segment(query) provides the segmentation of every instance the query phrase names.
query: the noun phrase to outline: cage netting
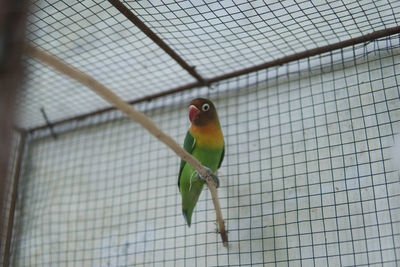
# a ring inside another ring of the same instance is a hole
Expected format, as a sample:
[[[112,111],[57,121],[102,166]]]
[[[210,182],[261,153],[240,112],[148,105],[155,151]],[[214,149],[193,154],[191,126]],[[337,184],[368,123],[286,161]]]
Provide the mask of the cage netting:
[[[220,81],[133,104],[134,108],[145,113],[164,131],[181,144],[189,127],[187,104],[195,97],[211,98],[217,107],[226,145],[225,159],[218,173],[221,182],[218,193],[229,238],[229,248],[223,247],[218,233],[210,192],[204,188],[194,212],[191,228],[187,227],[181,211],[181,199],[177,185],[180,159],[168,148],[117,110],[95,111],[109,107],[107,103],[84,86],[34,59],[24,58],[28,68],[26,85],[19,99],[20,107],[19,127],[27,131],[22,138],[16,135],[10,171],[9,196],[18,167],[18,192],[12,230],[10,260],[11,266],[396,266],[400,264],[400,189],[398,163],[393,160],[395,136],[400,134],[400,35],[396,34]],[[335,2],[322,4],[286,1],[268,4],[258,1],[213,1],[197,3],[188,1],[123,1],[126,6],[197,71],[203,77],[208,78],[249,67],[306,50],[346,40],[367,33],[398,25],[400,1]],[[167,55],[108,1],[39,1],[32,4],[28,30],[29,41],[97,79],[128,101],[195,82],[194,78]],[[20,154],[21,166],[16,167]],[[91,112],[88,116],[73,118]]]

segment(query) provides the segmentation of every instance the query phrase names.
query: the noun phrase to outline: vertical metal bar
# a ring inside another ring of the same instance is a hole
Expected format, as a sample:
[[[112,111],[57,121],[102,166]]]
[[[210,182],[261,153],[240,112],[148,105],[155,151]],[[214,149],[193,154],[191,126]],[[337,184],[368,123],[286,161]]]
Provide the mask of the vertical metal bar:
[[[22,0],[18,1],[10,0],[0,0],[0,83],[1,87],[0,94],[0,214],[3,215],[6,201],[5,193],[6,189],[12,135],[12,130],[14,123],[15,115],[15,102],[16,94],[22,83],[23,75],[23,68],[21,63],[21,59],[23,48],[23,43],[25,38],[26,20],[28,4],[28,0]],[[5,223],[4,218],[0,218],[0,237],[5,236]]]
[[[7,233],[5,246],[4,253],[4,257],[3,266],[5,267],[9,266],[11,247],[11,242],[13,229],[14,219],[16,204],[18,193],[18,189],[19,179],[23,157],[26,138],[27,133],[22,133],[21,136],[20,141],[18,145],[18,151],[14,174],[11,182],[13,183],[12,190],[11,199],[11,203],[9,213],[7,228]]]

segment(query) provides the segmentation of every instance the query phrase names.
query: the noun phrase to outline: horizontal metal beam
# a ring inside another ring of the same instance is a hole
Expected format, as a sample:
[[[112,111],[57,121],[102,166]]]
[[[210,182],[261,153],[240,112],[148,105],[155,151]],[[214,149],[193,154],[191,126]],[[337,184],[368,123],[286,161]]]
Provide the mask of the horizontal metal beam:
[[[389,28],[382,30],[377,31],[364,35],[343,41],[320,47],[319,47],[301,52],[274,60],[250,67],[229,73],[214,77],[207,81],[211,84],[223,80],[239,76],[271,67],[278,66],[291,62],[307,58],[335,50],[340,49],[358,44],[375,40],[384,37],[400,33],[400,25],[395,27]]]
[[[217,82],[236,77],[272,67],[279,66],[291,62],[321,54],[335,50],[375,40],[381,38],[400,33],[400,26],[393,27],[381,30],[347,40],[324,46],[308,50],[284,57],[251,67],[213,77],[207,80],[207,84],[210,85]],[[203,86],[205,85],[199,81],[194,83],[191,83],[175,88],[158,93],[142,97],[129,101],[130,104],[134,104],[155,99],[161,97]],[[113,107],[108,107],[102,109],[53,122],[52,123],[53,127],[57,125],[76,120],[80,120],[90,116],[99,114],[116,109]],[[30,132],[47,128],[47,125],[42,125],[40,126],[29,129]]]

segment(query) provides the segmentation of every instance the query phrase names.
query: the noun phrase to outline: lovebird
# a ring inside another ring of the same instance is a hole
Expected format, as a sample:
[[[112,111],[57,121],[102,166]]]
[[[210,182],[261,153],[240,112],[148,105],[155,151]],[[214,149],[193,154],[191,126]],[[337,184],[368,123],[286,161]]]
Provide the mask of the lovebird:
[[[215,106],[210,100],[203,98],[196,98],[191,101],[189,105],[189,118],[191,125],[186,135],[184,142],[184,149],[200,161],[203,166],[208,170],[217,185],[219,185],[219,180],[214,174],[220,167],[225,154],[225,145],[224,140]],[[205,181],[191,165],[181,159],[178,181],[178,186],[182,199],[182,212],[188,226],[190,227],[191,223],[192,214],[199,197],[202,191]]]

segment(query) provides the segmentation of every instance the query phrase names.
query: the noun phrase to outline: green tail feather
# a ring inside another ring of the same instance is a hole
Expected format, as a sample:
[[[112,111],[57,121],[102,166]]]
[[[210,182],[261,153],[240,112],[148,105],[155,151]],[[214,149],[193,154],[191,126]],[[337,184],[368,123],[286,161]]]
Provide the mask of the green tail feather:
[[[188,226],[190,227],[191,225],[191,221],[192,211],[189,215],[187,211],[188,210],[182,210],[183,215]]]
[[[182,212],[187,224],[188,224],[189,228],[191,224],[192,215],[199,197],[202,191],[205,182],[202,180],[198,180],[192,184],[190,191],[186,191],[182,190],[181,195],[182,193]]]

